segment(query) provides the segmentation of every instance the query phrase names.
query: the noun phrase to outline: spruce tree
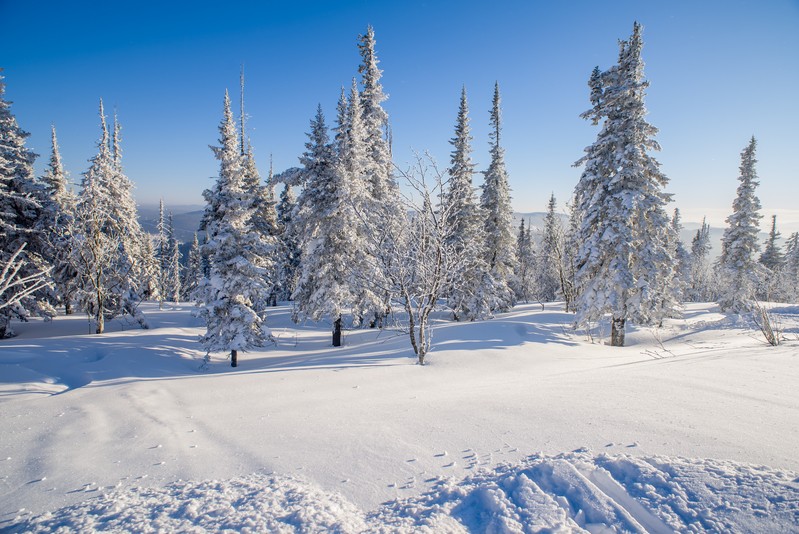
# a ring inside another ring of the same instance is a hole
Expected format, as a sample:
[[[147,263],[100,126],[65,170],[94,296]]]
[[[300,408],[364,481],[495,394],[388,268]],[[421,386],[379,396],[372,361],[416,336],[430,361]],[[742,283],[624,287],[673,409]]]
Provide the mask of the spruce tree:
[[[795,303],[799,301],[799,232],[793,232],[786,240],[786,248],[785,263],[783,280],[783,291],[786,301]]]
[[[189,250],[186,266],[183,270],[183,280],[181,286],[182,291],[184,296],[184,300],[195,300],[194,293],[198,287],[201,279],[203,278],[202,265],[202,257],[197,232],[195,232],[191,246]]]
[[[72,262],[72,238],[76,198],[68,186],[68,178],[61,159],[55,127],[53,125],[51,135],[51,155],[48,167],[41,179],[47,199],[44,203],[46,213],[40,223],[45,234],[49,250],[48,257],[53,267],[52,276],[58,301],[64,306],[66,316],[71,314],[76,285],[77,273]]]
[[[279,300],[290,300],[292,294],[296,288],[300,265],[301,256],[299,240],[293,223],[295,210],[297,202],[292,189],[290,185],[286,184],[280,195],[277,207],[278,221],[280,232],[277,273],[279,290],[278,295]]]
[[[42,203],[47,199],[44,188],[37,182],[33,173],[33,165],[36,155],[24,145],[29,134],[21,129],[10,109],[11,103],[5,100],[5,83],[0,75],[0,265],[6,266],[13,263],[20,278],[44,275],[49,279],[52,267],[47,260],[46,234],[41,230],[41,222],[46,213]],[[10,324],[12,319],[26,320],[33,314],[49,319],[56,314],[51,302],[53,295],[49,283],[40,286],[34,292],[17,293],[24,290],[21,286],[8,287],[0,297],[0,339],[14,334]]]
[[[306,317],[316,321],[327,315],[333,324],[333,346],[340,346],[344,314],[351,312],[357,317],[363,312],[356,309],[358,295],[354,290],[352,266],[359,259],[353,257],[351,246],[357,239],[358,220],[351,199],[350,184],[339,171],[334,149],[330,142],[323,112],[320,105],[312,121],[305,152],[300,159],[303,169],[303,189],[298,199],[297,216],[293,224],[301,236],[302,254],[301,272],[293,296],[295,303],[294,318],[296,322]]]
[[[709,269],[709,254],[712,247],[710,240],[710,228],[704,217],[701,226],[697,231],[692,241],[689,260],[690,264],[690,273],[689,286],[687,290],[687,299],[694,302],[699,302],[708,300],[712,298],[711,279]]]
[[[464,86],[461,95],[459,109],[455,129],[455,137],[450,140],[453,150],[451,154],[451,165],[448,170],[449,178],[443,201],[447,218],[446,226],[450,231],[449,243],[457,257],[458,272],[455,278],[456,282],[448,295],[448,306],[452,309],[455,320],[465,319],[472,320],[489,316],[491,309],[491,283],[485,283],[491,276],[485,262],[485,250],[484,215],[476,200],[472,180],[475,166],[471,158],[471,138],[466,91]]]
[[[481,205],[485,218],[484,226],[485,244],[485,260],[491,278],[494,282],[494,293],[491,310],[503,312],[510,310],[515,303],[515,296],[512,289],[514,261],[513,250],[514,241],[513,230],[513,212],[503,149],[500,143],[501,131],[501,101],[498,83],[495,83],[494,93],[490,118],[490,149],[491,161],[488,169],[484,174],[485,178],[482,190]]]
[[[238,352],[263,346],[271,337],[266,325],[265,297],[271,289],[268,279],[269,267],[264,261],[269,251],[260,240],[260,233],[253,227],[254,201],[252,189],[246,183],[238,136],[227,90],[224,97],[223,118],[219,126],[220,146],[211,148],[220,164],[219,174],[213,189],[204,191],[206,202],[204,218],[208,239],[202,248],[208,256],[208,276],[203,278],[195,294],[198,299],[198,315],[206,320],[206,332],[201,338],[202,345],[208,353],[216,351],[230,351],[231,366],[238,366]]]
[[[784,264],[785,258],[778,241],[781,235],[776,228],[776,215],[773,215],[771,229],[763,252],[760,256],[759,261],[765,267],[774,272],[778,271]]]
[[[147,328],[147,321],[138,309],[143,271],[146,264],[144,238],[150,239],[141,231],[137,218],[136,207],[131,193],[132,185],[122,171],[119,133],[120,127],[115,119],[113,140],[109,136],[102,101],[100,105],[101,133],[97,155],[92,158],[90,167],[83,175],[81,191],[76,206],[73,258],[78,274],[77,300],[82,308],[93,320],[98,334],[103,333],[106,321],[122,314],[128,314],[138,321],[143,328]]]
[[[180,302],[181,291],[181,262],[180,264],[181,255],[179,249],[179,243],[175,236],[173,220],[173,216],[170,211],[168,218],[167,227],[167,248],[169,256],[167,275],[168,276],[167,285],[168,291],[166,297],[176,304]]]
[[[154,253],[156,260],[158,281],[157,292],[153,295],[159,303],[159,308],[162,308],[163,302],[166,298],[169,291],[168,289],[170,254],[170,249],[169,245],[166,213],[163,198],[159,202],[159,217],[156,229],[157,233]]]
[[[733,203],[733,212],[726,220],[728,226],[724,231],[721,254],[717,264],[721,287],[718,301],[722,311],[740,313],[749,310],[755,297],[755,292],[763,274],[756,260],[756,256],[760,248],[758,240],[759,224],[761,216],[758,212],[761,207],[759,199],[755,194],[755,189],[759,184],[755,166],[756,139],[752,137],[746,148],[742,151],[738,189],[736,198]]]
[[[553,302],[561,291],[561,266],[563,253],[562,230],[556,211],[557,204],[553,193],[548,203],[547,210],[544,220],[544,225],[539,252],[536,258],[535,273],[538,300],[545,302]]]
[[[668,180],[649,151],[660,149],[654,138],[658,130],[645,120],[644,95],[648,85],[643,72],[641,27],[636,21],[630,40],[621,42],[618,64],[600,75],[595,68],[590,80],[592,108],[581,115],[595,124],[603,123],[595,143],[587,148],[585,156],[575,164],[586,166],[575,191],[576,207],[582,220],[577,239],[580,245],[577,257],[577,279],[579,294],[577,302],[577,322],[581,324],[596,320],[610,312],[612,329],[611,342],[612,346],[623,346],[626,321],[630,320],[645,324],[657,323],[674,312],[677,304],[670,289],[675,274],[671,232],[665,207],[671,196],[662,191]]]

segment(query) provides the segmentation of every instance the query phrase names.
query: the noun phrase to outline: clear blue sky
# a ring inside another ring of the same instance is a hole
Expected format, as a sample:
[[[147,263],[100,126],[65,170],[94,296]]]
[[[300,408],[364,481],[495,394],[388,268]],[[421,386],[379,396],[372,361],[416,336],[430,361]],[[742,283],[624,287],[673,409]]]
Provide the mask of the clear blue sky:
[[[207,145],[216,144],[224,90],[228,87],[237,103],[239,67],[245,65],[248,129],[263,176],[272,153],[276,172],[297,164],[317,102],[322,104],[332,125],[338,92],[358,73],[357,36],[373,24],[394,135],[395,162],[409,162],[412,148],[431,151],[443,166],[447,164],[461,85],[468,90],[474,138],[474,159],[483,170],[488,164],[488,112],[495,79],[500,83],[503,99],[505,149],[516,211],[543,211],[551,191],[562,203],[568,199],[581,171],[571,167],[598,131],[577,116],[588,107],[587,79],[593,67],[609,68],[617,57],[617,40],[629,37],[634,19],[643,24],[650,122],[660,129],[661,152],[657,155],[671,181],[669,188],[687,220],[700,220],[704,213],[718,226],[729,213],[737,184],[739,154],[752,134],[759,138],[759,193],[766,217],[777,212],[782,230],[799,228],[799,4],[796,0],[712,1],[480,1],[305,1],[199,2],[125,1],[84,2],[0,0],[3,43],[0,56],[12,110],[23,128],[32,133],[28,145],[41,155],[36,168],[41,173],[49,153],[49,127],[55,122],[65,163],[76,183],[96,150],[98,98],[103,97],[108,112],[116,108],[123,126],[124,165],[141,204],[152,204],[162,196],[168,205],[201,204],[201,191],[210,186],[218,167]]]

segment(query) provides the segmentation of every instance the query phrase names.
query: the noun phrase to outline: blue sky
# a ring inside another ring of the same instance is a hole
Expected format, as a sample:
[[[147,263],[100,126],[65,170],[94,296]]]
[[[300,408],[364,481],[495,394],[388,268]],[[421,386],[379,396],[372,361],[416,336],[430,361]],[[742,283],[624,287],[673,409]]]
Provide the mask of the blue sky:
[[[431,150],[443,167],[447,165],[461,85],[468,90],[474,138],[474,159],[482,170],[488,165],[488,117],[494,81],[499,81],[503,95],[504,143],[516,211],[544,211],[550,191],[563,203],[570,195],[581,171],[571,167],[598,131],[577,116],[588,107],[587,79],[593,67],[609,68],[617,57],[617,40],[629,37],[634,19],[643,24],[650,122],[661,130],[657,138],[663,149],[657,156],[671,182],[668,188],[687,220],[700,220],[705,213],[718,226],[729,213],[737,184],[739,155],[752,134],[759,140],[759,192],[765,218],[776,212],[782,230],[799,229],[799,98],[799,3],[795,0],[737,1],[510,2],[378,1],[129,2],[64,2],[0,0],[0,18],[4,39],[0,60],[12,109],[22,127],[32,133],[28,145],[41,155],[36,168],[41,173],[49,153],[49,127],[56,124],[65,163],[76,183],[95,151],[98,134],[97,100],[102,97],[109,112],[116,108],[123,127],[124,164],[140,203],[201,204],[201,191],[210,186],[218,167],[207,145],[216,144],[224,89],[230,89],[237,103],[239,66],[246,70],[248,129],[262,174],[266,174],[271,153],[276,171],[297,165],[317,103],[321,103],[332,125],[338,92],[358,73],[357,36],[373,24],[394,137],[395,162],[401,165],[411,159],[413,150]]]

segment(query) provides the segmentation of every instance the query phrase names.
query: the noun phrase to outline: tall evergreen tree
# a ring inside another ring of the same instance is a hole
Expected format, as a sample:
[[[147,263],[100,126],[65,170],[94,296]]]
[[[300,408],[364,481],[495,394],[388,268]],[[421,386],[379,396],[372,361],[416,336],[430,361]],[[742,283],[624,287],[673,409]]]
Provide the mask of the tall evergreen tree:
[[[676,301],[680,302],[685,298],[690,280],[691,276],[691,268],[690,255],[680,237],[683,227],[679,209],[675,207],[671,221],[671,225],[673,244],[673,254],[675,262],[675,276],[673,280],[672,290]]]
[[[492,311],[508,311],[515,303],[515,295],[511,288],[513,284],[513,271],[515,260],[513,253],[514,238],[513,233],[513,212],[503,149],[500,143],[501,131],[501,101],[498,83],[495,83],[494,93],[490,118],[490,149],[491,161],[488,169],[484,174],[485,178],[481,198],[481,206],[485,216],[484,230],[485,240],[485,259],[491,278],[494,282],[494,296],[492,304]]]
[[[83,174],[82,189],[76,205],[75,243],[73,247],[74,263],[78,272],[79,289],[76,296],[81,307],[93,320],[98,334],[103,333],[106,321],[122,314],[128,314],[135,318],[143,328],[147,328],[146,320],[137,307],[141,299],[139,292],[143,263],[144,237],[137,219],[136,207],[131,193],[132,185],[122,171],[118,121],[115,121],[114,136],[110,139],[101,100],[100,105],[101,131],[97,155],[92,158],[90,168]]]
[[[453,147],[448,184],[443,200],[447,217],[446,227],[450,229],[450,245],[458,259],[458,275],[448,297],[448,305],[453,311],[455,320],[463,318],[470,320],[486,317],[491,311],[490,298],[491,284],[486,282],[486,278],[491,278],[485,263],[485,251],[484,216],[476,200],[472,180],[475,166],[471,158],[472,150],[466,91],[463,87],[455,130],[455,137],[449,140]]]
[[[238,366],[238,352],[262,346],[271,336],[266,325],[265,296],[272,289],[268,281],[269,266],[263,263],[269,251],[260,240],[260,234],[253,226],[254,200],[251,189],[245,181],[245,173],[229,96],[225,91],[223,118],[219,127],[220,147],[211,147],[220,164],[219,175],[213,189],[204,191],[206,206],[204,217],[208,238],[203,248],[208,255],[209,275],[203,278],[196,293],[198,313],[206,322],[206,332],[200,339],[207,353],[215,351],[230,351],[232,367]]]
[[[159,301],[159,308],[163,307],[163,301],[167,298],[169,279],[170,255],[170,247],[168,235],[168,229],[167,218],[163,198],[159,202],[159,217],[156,229],[157,233],[154,253],[156,260],[156,265],[158,280],[157,291],[153,296]]]
[[[712,247],[710,240],[710,228],[703,217],[702,224],[692,240],[690,255],[690,275],[689,286],[687,290],[687,298],[694,302],[699,302],[708,300],[712,298],[711,278],[709,268],[709,254]]]
[[[759,262],[768,269],[775,272],[779,270],[784,264],[785,258],[778,241],[781,235],[776,228],[776,215],[773,215],[771,229],[763,253],[760,255]]]
[[[799,301],[799,232],[793,232],[786,240],[786,252],[783,282],[783,293],[787,301],[795,303]]]
[[[758,238],[760,215],[758,211],[761,207],[759,199],[755,194],[755,188],[759,184],[755,166],[756,139],[752,137],[746,148],[742,151],[739,180],[736,198],[733,203],[733,212],[726,220],[728,226],[724,231],[721,254],[717,264],[720,278],[721,292],[718,302],[722,310],[740,313],[750,308],[763,273],[758,267],[756,256],[760,249]]]
[[[390,200],[397,189],[396,183],[392,176],[392,168],[391,153],[387,135],[388,115],[381,104],[387,99],[380,82],[383,73],[378,67],[379,62],[375,50],[376,44],[373,27],[369,25],[365,34],[360,36],[358,46],[362,60],[358,69],[362,79],[362,89],[358,106],[362,114],[363,134],[366,155],[364,172],[366,179],[369,183],[371,196],[379,203]],[[350,106],[354,105],[351,97]]]
[[[293,223],[295,210],[297,202],[290,185],[286,184],[281,194],[277,208],[280,242],[278,256],[278,285],[279,289],[278,298],[282,300],[289,300],[296,287],[299,274],[301,254],[299,240]]]
[[[59,149],[55,126],[53,125],[51,135],[51,155],[48,167],[41,179],[47,199],[44,203],[45,215],[40,221],[41,226],[40,230],[45,233],[49,251],[47,255],[53,267],[52,276],[58,301],[64,306],[66,315],[72,314],[72,303],[76,289],[76,271],[72,262],[72,237],[76,198],[68,186],[68,177],[63,165]]]
[[[49,279],[51,267],[46,258],[47,252],[46,236],[41,230],[40,221],[44,215],[43,202],[46,196],[43,187],[34,179],[33,166],[36,155],[24,145],[29,134],[20,128],[10,108],[11,103],[5,100],[5,83],[0,75],[0,265],[4,266],[13,263],[20,278],[45,274]],[[31,314],[49,318],[56,314],[50,302],[52,297],[49,284],[38,285],[36,291],[18,294],[25,289],[21,286],[8,287],[0,297],[0,338],[14,335],[10,323],[12,319],[26,320]]]
[[[189,250],[186,266],[183,270],[183,279],[181,287],[183,294],[185,300],[194,300],[194,293],[197,289],[203,277],[202,266],[202,256],[197,233],[195,232],[191,246]]]
[[[547,210],[544,220],[544,225],[539,252],[536,257],[536,263],[535,267],[536,275],[537,297],[544,302],[550,302],[556,299],[561,290],[561,271],[560,266],[562,262],[563,250],[562,236],[563,232],[556,211],[557,204],[553,193],[548,203]]]
[[[358,219],[351,201],[350,184],[338,170],[336,157],[329,139],[323,112],[320,105],[312,121],[305,152],[299,160],[303,166],[304,187],[298,199],[297,216],[293,224],[301,236],[303,262],[301,266],[301,271],[293,297],[295,302],[294,320],[306,318],[316,321],[327,315],[333,324],[333,346],[341,346],[343,316],[351,310],[356,317],[363,313],[357,309],[358,295],[354,290],[352,266],[358,259],[352,256],[351,244],[357,240]]]
[[[169,255],[169,260],[167,273],[168,279],[167,285],[168,291],[166,297],[175,303],[179,303],[182,291],[181,286],[182,277],[181,274],[181,254],[179,248],[179,243],[175,236],[172,212],[168,217],[167,244]]]
[[[643,72],[641,27],[636,21],[630,40],[621,42],[618,65],[599,75],[594,71],[589,82],[593,107],[581,116],[595,123],[604,122],[595,143],[587,148],[585,156],[575,164],[586,166],[575,191],[576,205],[582,219],[577,242],[581,243],[577,258],[579,295],[577,303],[577,322],[582,323],[598,319],[608,312],[612,317],[611,345],[623,347],[626,322],[655,323],[674,313],[676,303],[669,289],[675,275],[669,219],[664,209],[671,196],[662,191],[668,180],[649,151],[660,149],[654,138],[658,130],[645,120],[644,95],[648,85]]]

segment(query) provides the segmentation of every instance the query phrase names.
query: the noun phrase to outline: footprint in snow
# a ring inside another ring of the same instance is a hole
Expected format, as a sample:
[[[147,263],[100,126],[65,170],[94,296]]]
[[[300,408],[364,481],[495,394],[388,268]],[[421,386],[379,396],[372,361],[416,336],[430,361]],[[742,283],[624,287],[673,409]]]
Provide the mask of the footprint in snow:
[[[457,465],[455,461],[452,461],[452,462],[441,467],[448,468],[453,467]]]
[[[444,452],[436,454],[433,456],[438,458],[440,457],[444,457],[448,456],[447,450],[446,452],[445,450]]]

